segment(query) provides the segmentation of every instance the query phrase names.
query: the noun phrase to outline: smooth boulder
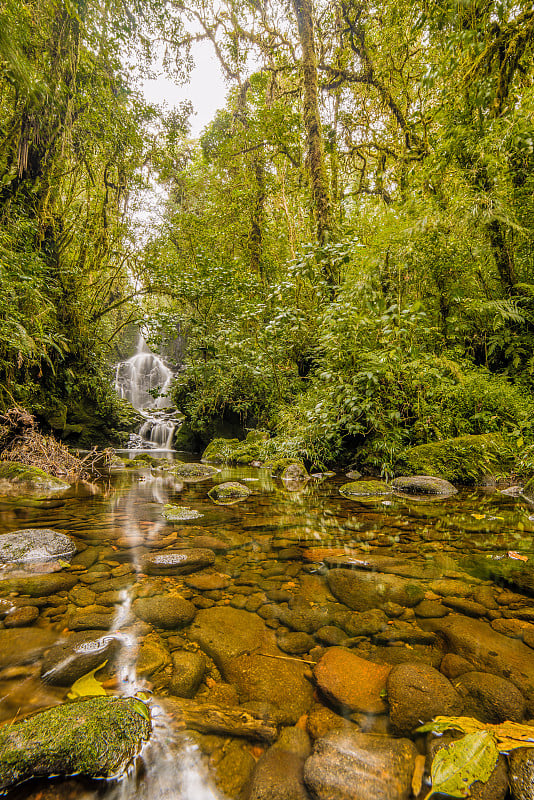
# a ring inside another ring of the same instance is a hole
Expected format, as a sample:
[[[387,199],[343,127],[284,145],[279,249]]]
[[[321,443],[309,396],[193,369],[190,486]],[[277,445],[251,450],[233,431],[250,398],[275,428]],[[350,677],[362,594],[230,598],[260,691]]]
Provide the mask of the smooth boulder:
[[[191,549],[173,550],[168,550],[155,554],[149,554],[143,557],[141,565],[143,572],[152,575],[180,575],[198,571],[212,565],[215,560],[215,555],[213,551],[205,548],[189,548]]]
[[[0,564],[21,563],[36,563],[59,559],[68,560],[76,554],[76,545],[68,536],[50,529],[21,529],[9,534],[0,535]]]

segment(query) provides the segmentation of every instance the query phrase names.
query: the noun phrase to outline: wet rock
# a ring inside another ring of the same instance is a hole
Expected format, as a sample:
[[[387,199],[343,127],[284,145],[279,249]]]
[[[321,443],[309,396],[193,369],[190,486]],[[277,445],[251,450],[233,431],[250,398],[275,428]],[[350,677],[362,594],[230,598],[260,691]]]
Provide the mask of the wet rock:
[[[196,652],[191,652],[182,650],[172,652],[172,659],[173,671],[171,681],[169,685],[169,692],[173,695],[185,698],[193,698],[197,691],[203,679],[206,668],[206,660],[203,654]]]
[[[246,795],[256,763],[251,753],[239,741],[235,740],[224,745],[220,758],[211,757],[210,764],[214,774],[216,785],[224,798],[240,798]]]
[[[109,630],[112,624],[114,617],[114,611],[105,612],[78,610],[67,617],[67,627],[73,631],[84,631],[98,629],[104,629]]]
[[[469,616],[477,618],[484,617],[486,614],[486,607],[475,601],[466,598],[458,597],[443,597],[443,604],[460,613]]]
[[[173,550],[167,550],[163,552],[155,554],[149,554],[143,557],[141,567],[143,571],[150,575],[177,575],[186,574],[200,570],[210,566],[214,563],[215,555],[213,551],[208,549],[193,549]]]
[[[452,495],[457,493],[457,489],[448,481],[441,478],[425,475],[416,475],[412,476],[406,476],[398,477],[391,481],[391,486],[396,490],[405,493],[417,495]]]
[[[71,591],[68,596],[69,601],[80,607],[90,606],[96,602],[96,592],[85,586],[75,586]]]
[[[17,628],[30,626],[39,618],[39,610],[34,606],[21,606],[10,611],[4,619],[4,624],[6,628]]]
[[[322,627],[315,632],[315,639],[319,642],[331,646],[338,646],[344,643],[347,637],[344,631],[340,628],[334,625],[330,625]]]
[[[210,478],[217,474],[220,470],[207,464],[194,463],[174,462],[170,471],[177,478],[186,483],[192,483]]]
[[[171,504],[165,504],[161,513],[168,521],[186,523],[202,518],[203,514],[196,510],[188,507]]]
[[[41,669],[42,679],[49,684],[63,686],[70,686],[78,679],[114,656],[120,648],[121,644],[119,636],[111,634],[105,630],[90,630],[79,633],[74,633],[70,635],[63,641],[51,647],[45,655]]]
[[[399,735],[411,734],[419,726],[438,715],[453,716],[461,713],[463,706],[463,700],[448,679],[431,666],[418,663],[405,663],[392,668],[387,681],[387,691],[392,729]]]
[[[77,578],[73,575],[58,573],[52,574],[26,575],[0,580],[0,593],[5,594],[15,592],[33,597],[41,597],[69,590],[77,583]]]
[[[387,800],[408,800],[411,793],[411,783],[417,752],[412,742],[406,739],[393,739],[389,737],[343,730],[335,731],[316,741],[313,755],[305,762],[304,773],[305,783],[316,800]]]
[[[313,608],[310,606],[298,605],[295,607],[287,610],[283,610],[279,615],[280,623],[294,630],[310,634],[329,622],[329,615],[327,609],[321,608]]]
[[[442,659],[440,667],[440,671],[447,677],[452,680],[468,672],[473,672],[473,665],[466,659],[453,653],[448,653]]]
[[[395,575],[370,573],[360,571],[343,569],[331,569],[327,575],[328,586],[335,597],[350,608],[357,611],[364,611],[375,608],[379,608],[389,601],[408,607],[412,607],[418,604],[424,597],[425,590],[422,585],[416,582],[401,578]]]
[[[251,494],[251,490],[245,485],[235,481],[231,481],[216,485],[208,492],[208,496],[216,503],[226,503],[245,499]]]
[[[0,564],[21,563],[37,563],[60,559],[66,560],[72,558],[76,552],[76,544],[67,536],[50,529],[21,529],[9,534],[0,535]]]
[[[434,644],[437,636],[432,632],[424,631],[416,625],[398,620],[395,620],[387,625],[383,631],[379,632],[373,636],[374,643],[386,645],[401,642],[412,645]]]
[[[355,481],[345,484],[339,488],[339,492],[345,497],[352,498],[387,495],[392,493],[392,487],[383,481],[375,480],[367,480],[365,481]]]
[[[325,654],[314,668],[314,674],[317,684],[326,697],[339,707],[353,711],[376,714],[386,713],[387,707],[383,697],[391,667],[387,665],[381,665],[361,658],[345,648],[334,647],[328,649]]]
[[[520,690],[527,701],[527,709],[530,714],[534,714],[534,652],[525,644],[494,631],[488,624],[478,620],[456,615],[451,615],[441,620],[426,621],[444,641],[447,649],[465,658],[473,664],[475,670],[496,674],[509,680]]]
[[[500,755],[493,771],[489,778],[486,782],[476,781],[469,787],[469,797],[473,800],[503,800],[507,796],[508,786],[508,772],[506,760],[504,756]],[[428,748],[426,769],[430,775],[432,762],[435,756],[442,748],[447,746],[454,741],[452,736],[445,735],[441,738],[431,740]]]
[[[224,679],[236,686],[242,702],[253,701],[267,702],[276,708],[277,721],[283,724],[294,724],[308,709],[312,700],[312,687],[306,676],[309,670],[306,664],[289,660],[276,644],[274,632],[268,629],[263,621],[258,615],[226,606],[221,606],[199,611],[189,631],[189,638],[199,643],[203,651],[213,658]]]
[[[429,587],[431,591],[443,597],[470,597],[472,593],[472,587],[463,581],[452,579],[440,579],[430,583]]]
[[[311,747],[307,733],[302,729],[294,727],[284,728],[277,742],[273,745],[261,756],[256,765],[252,779],[250,791],[247,800],[310,800],[310,796],[304,784],[303,774],[304,764],[311,751]]]
[[[525,634],[532,634],[534,631],[534,626],[530,623],[521,620],[513,619],[495,619],[490,623],[492,628],[496,631],[511,638],[522,639],[524,640]]]
[[[4,498],[10,497],[14,499],[19,498],[30,501],[35,501],[52,499],[66,492],[71,487],[68,483],[53,476],[38,468],[28,466],[17,462],[4,461],[0,462],[0,495]]]
[[[199,591],[210,591],[224,589],[228,587],[231,583],[229,576],[219,573],[201,573],[188,576],[185,580],[185,585]]]
[[[509,780],[511,792],[513,800],[531,800],[534,796],[534,751],[530,748],[520,748],[510,753],[509,758]]]
[[[388,618],[385,612],[379,609],[375,609],[350,615],[343,623],[344,628],[349,635],[354,637],[363,636],[371,636],[385,629],[388,623]]]
[[[285,632],[283,633],[277,633],[276,639],[278,646],[283,652],[296,655],[306,653],[312,649],[315,645],[315,641],[313,637],[306,633],[300,632]]]
[[[484,722],[495,724],[509,720],[516,722],[522,722],[526,708],[525,699],[519,690],[509,681],[501,677],[488,673],[472,671],[463,674],[454,681],[454,687],[464,699],[464,706],[463,715],[468,716],[473,716]]]
[[[191,602],[180,597],[169,595],[158,595],[150,597],[139,598],[134,601],[132,608],[135,615],[146,622],[160,628],[176,630],[189,624],[195,616],[196,608]]]
[[[443,617],[450,613],[448,608],[445,607],[442,603],[430,600],[423,600],[414,608],[416,616],[424,618],[438,618]]]
[[[316,705],[311,711],[308,716],[307,723],[307,730],[313,740],[321,738],[331,731],[349,728],[355,731],[359,730],[357,725],[346,718],[346,717],[336,713],[328,707],[321,705]]]
[[[35,662],[47,648],[53,644],[57,636],[55,632],[46,629],[36,628],[17,628],[12,630],[6,629],[0,631],[0,670],[5,667],[31,663]]]
[[[171,665],[171,657],[161,638],[155,634],[150,634],[142,640],[137,656],[136,669],[137,676],[142,677],[149,677]]]
[[[109,778],[122,775],[131,761],[138,755],[144,742],[149,739],[151,728],[148,711],[142,702],[134,698],[93,697],[42,711],[26,719],[0,729],[0,789],[5,789],[31,777],[79,774],[93,778]]]

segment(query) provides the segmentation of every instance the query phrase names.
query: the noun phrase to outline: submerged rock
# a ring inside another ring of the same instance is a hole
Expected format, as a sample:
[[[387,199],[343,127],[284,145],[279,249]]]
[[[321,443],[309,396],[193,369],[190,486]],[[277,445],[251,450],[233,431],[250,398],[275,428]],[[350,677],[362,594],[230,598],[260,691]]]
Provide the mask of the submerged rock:
[[[376,496],[391,494],[392,491],[391,486],[383,481],[377,480],[368,480],[364,481],[355,481],[345,484],[339,488],[339,492],[346,498]]]
[[[132,607],[134,612],[139,618],[160,628],[176,630],[183,627],[191,622],[195,615],[196,609],[194,605],[186,599],[170,595],[157,595],[152,597],[140,598],[135,600]]]
[[[190,548],[192,549],[174,550],[167,550],[160,553],[146,555],[142,560],[142,570],[148,574],[155,575],[178,575],[185,574],[197,571],[212,565],[215,560],[215,555],[212,550],[199,548]]]
[[[144,742],[149,739],[151,728],[148,709],[142,701],[135,698],[93,697],[45,710],[17,723],[6,725],[0,729],[0,789],[5,789],[33,777],[64,776],[78,774],[92,778],[112,778],[122,775],[131,761],[139,754]]]
[[[448,481],[444,479],[426,475],[417,475],[413,476],[403,476],[395,478],[390,485],[396,490],[405,493],[419,495],[451,495],[457,493],[457,489]]]
[[[402,606],[413,607],[424,599],[425,590],[422,584],[399,577],[391,574],[366,572],[341,568],[330,570],[327,577],[328,585],[333,595],[339,600],[350,608],[356,611],[366,611],[370,609],[383,607],[388,602],[396,603]]]
[[[17,575],[17,577],[9,578],[0,581],[0,594],[6,594],[12,592],[16,592],[33,597],[42,597],[47,596],[72,589],[78,580],[74,575],[59,573],[53,574],[39,574]]]
[[[203,515],[195,509],[187,507],[170,504],[165,504],[161,513],[168,521],[175,522],[185,522],[201,518]]]
[[[384,698],[387,678],[391,670],[391,666],[377,664],[363,659],[346,649],[339,647],[333,647],[328,649],[314,669],[315,678],[320,689],[328,699],[344,710],[375,714],[386,714],[387,708]]]
[[[44,562],[56,559],[71,559],[76,552],[76,545],[68,536],[50,529],[39,529],[21,529],[9,534],[0,535],[0,564],[37,562]]]
[[[304,779],[315,800],[407,800],[411,795],[411,783],[417,752],[413,743],[406,739],[399,739],[345,730],[331,731],[316,742],[313,755],[305,762]]]
[[[278,741],[274,744],[261,756],[256,765],[253,776],[248,800],[309,800],[310,796],[304,784],[303,771],[305,761],[311,750],[308,734],[303,730],[296,727],[288,727],[283,729]]]
[[[81,633],[74,633],[70,635],[63,641],[50,648],[44,657],[41,669],[41,676],[44,681],[53,685],[70,686],[78,679],[111,658],[117,651],[120,646],[119,635],[114,635],[105,630],[88,630]]]
[[[47,629],[35,628],[0,629],[0,669],[10,666],[33,663],[41,656],[43,652],[53,644],[57,637],[56,633]]]
[[[24,495],[30,499],[39,500],[44,500],[55,497],[70,488],[70,484],[49,474],[43,470],[35,467],[31,467],[17,462],[3,461],[0,464],[0,495],[13,497]]]
[[[387,681],[387,692],[390,709],[390,720],[394,732],[401,735],[411,735],[417,727],[438,715],[453,716],[459,715],[463,708],[463,700],[448,679],[437,670],[427,664],[413,663],[405,663],[392,668]]]

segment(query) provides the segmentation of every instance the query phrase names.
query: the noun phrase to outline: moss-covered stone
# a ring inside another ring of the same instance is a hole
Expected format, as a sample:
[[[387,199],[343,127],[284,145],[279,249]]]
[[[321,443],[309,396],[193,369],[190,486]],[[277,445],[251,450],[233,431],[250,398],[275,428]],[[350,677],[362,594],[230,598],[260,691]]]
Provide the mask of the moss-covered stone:
[[[527,482],[524,487],[523,494],[527,497],[533,500],[534,500],[534,476],[527,481]]]
[[[294,482],[301,482],[305,481],[310,477],[304,465],[300,462],[295,462],[285,467],[280,477],[283,481]]]
[[[377,480],[370,480],[368,481],[355,481],[342,485],[339,490],[342,495],[348,498],[377,496],[391,494],[392,488],[385,482]]]
[[[201,518],[203,515],[196,510],[188,507],[171,504],[166,504],[163,506],[162,515],[168,520],[174,522],[185,522]]]
[[[397,491],[404,493],[416,495],[451,495],[457,493],[457,489],[448,481],[444,479],[426,475],[417,475],[413,476],[400,476],[396,478],[391,482],[391,486]]]
[[[219,472],[217,468],[208,464],[178,462],[174,462],[170,472],[176,477],[187,483],[188,482],[195,482],[208,479]]]
[[[268,443],[271,435],[265,431],[252,430],[248,432],[245,440],[218,438],[214,439],[207,447],[202,456],[202,461],[206,463],[223,464],[250,465],[256,462],[263,463],[268,456]]]
[[[13,461],[0,461],[0,496],[18,496],[23,495],[35,500],[52,498],[67,490],[70,485],[64,481],[49,474],[43,470],[36,467],[32,467]]]
[[[263,466],[267,469],[269,469],[272,475],[276,477],[281,477],[286,469],[294,465],[298,465],[303,470],[304,474],[308,475],[305,467],[302,461],[296,458],[284,457],[273,458],[266,461]]]
[[[487,475],[494,475],[508,471],[513,465],[514,455],[511,449],[497,433],[463,436],[417,446],[409,449],[404,453],[403,460],[410,470],[415,473],[438,477],[454,482],[465,483],[476,483]]]
[[[225,503],[232,502],[244,499],[251,494],[251,490],[246,486],[238,482],[231,481],[219,484],[215,486],[208,492],[208,496],[216,503]]]
[[[33,597],[41,597],[72,589],[78,580],[74,575],[63,573],[55,573],[53,574],[37,574],[33,575],[29,574],[6,579],[7,580],[0,580],[0,594],[4,595],[11,592],[15,592]]]
[[[122,775],[131,761],[139,754],[144,742],[149,739],[151,730],[148,709],[142,701],[135,698],[93,697],[61,705],[38,713],[20,722],[6,725],[0,729],[0,789],[6,789],[32,777],[43,777],[78,774],[92,778],[110,778]]]

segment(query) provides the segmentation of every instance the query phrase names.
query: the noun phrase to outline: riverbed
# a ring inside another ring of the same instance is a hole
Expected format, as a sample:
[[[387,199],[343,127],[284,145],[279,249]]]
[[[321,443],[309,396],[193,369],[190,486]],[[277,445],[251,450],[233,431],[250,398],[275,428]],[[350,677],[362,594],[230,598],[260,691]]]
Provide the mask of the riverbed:
[[[0,579],[23,581],[16,590],[2,593],[6,615],[0,629],[9,645],[0,656],[0,721],[5,722],[65,701],[81,668],[72,652],[81,656],[107,637],[97,678],[108,694],[144,693],[152,709],[155,734],[127,778],[114,785],[70,778],[30,782],[10,791],[7,798],[146,798],[150,800],[329,796],[320,787],[326,765],[317,763],[317,744],[334,731],[347,730],[414,744],[414,754],[425,755],[426,739],[415,728],[439,713],[464,714],[493,723],[510,718],[523,722],[534,718],[534,608],[533,547],[534,511],[527,502],[492,488],[464,489],[445,499],[392,494],[346,499],[338,490],[348,479],[341,474],[285,483],[259,468],[223,468],[209,479],[185,481],[172,474],[168,460],[116,471],[95,485],[80,484],[54,507],[1,507],[0,535],[22,529],[50,529],[70,536],[77,548],[73,559],[32,567],[33,592],[23,593],[29,568],[6,569]],[[402,664],[428,677],[437,706],[428,701],[411,717],[413,682],[402,685]],[[244,500],[218,505],[207,496],[213,485],[236,480],[252,491]],[[481,675],[498,677],[503,698],[499,708],[480,692]],[[240,710],[249,714],[256,731],[237,729]],[[380,796],[363,775],[358,778],[367,800]],[[224,727],[209,719],[209,708],[229,714]],[[53,576],[58,579],[51,592],[39,591],[39,579]],[[73,680],[60,674],[68,655]],[[181,508],[181,520],[168,513],[168,505]]]

